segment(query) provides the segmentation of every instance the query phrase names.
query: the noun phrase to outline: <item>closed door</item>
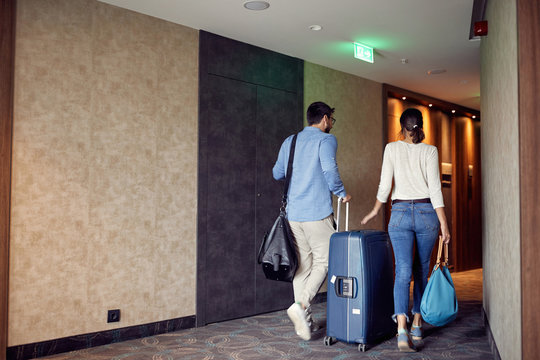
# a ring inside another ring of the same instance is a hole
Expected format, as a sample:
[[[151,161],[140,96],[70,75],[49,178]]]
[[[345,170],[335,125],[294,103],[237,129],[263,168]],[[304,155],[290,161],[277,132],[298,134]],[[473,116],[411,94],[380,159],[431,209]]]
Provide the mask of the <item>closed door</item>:
[[[297,94],[265,87],[257,86],[257,174],[256,184],[257,188],[255,228],[255,241],[258,249],[261,241],[277,216],[283,193],[283,182],[274,181],[272,174],[272,169],[277,157],[281,144],[286,137],[299,131],[302,126],[301,119],[299,119],[295,110],[299,106]],[[289,283],[267,280],[258,264],[255,264],[255,298],[256,302],[255,311],[261,313],[285,308],[289,306],[293,299],[292,285]]]
[[[205,247],[200,247],[199,282],[198,289],[204,293],[198,295],[198,313],[204,316],[203,324],[198,320],[199,325],[257,314],[284,308],[292,302],[292,284],[266,280],[256,259],[262,238],[277,216],[281,200],[283,185],[272,178],[272,168],[283,140],[289,135],[301,129],[301,120],[298,116],[298,94],[213,75],[209,75],[212,85],[201,97],[201,109],[204,105],[205,129],[200,129],[206,133],[204,147],[207,160],[205,170],[204,199],[206,212],[198,215],[205,220],[198,222],[206,236]]]
[[[207,213],[198,215],[206,217],[206,233],[207,237],[205,259],[204,279],[206,323],[235,318],[254,313],[255,295],[253,290],[255,279],[253,264],[255,245],[253,240],[255,236],[254,219],[255,208],[256,152],[255,126],[256,122],[256,85],[211,75],[213,87],[205,94],[205,103],[208,118],[207,141],[207,182],[206,191]]]

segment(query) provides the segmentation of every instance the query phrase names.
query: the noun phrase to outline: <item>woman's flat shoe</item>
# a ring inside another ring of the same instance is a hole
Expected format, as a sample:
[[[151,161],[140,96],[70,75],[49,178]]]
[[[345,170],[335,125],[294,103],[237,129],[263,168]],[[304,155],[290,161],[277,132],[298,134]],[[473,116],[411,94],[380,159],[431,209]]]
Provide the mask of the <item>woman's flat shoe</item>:
[[[398,347],[400,352],[416,352],[417,350],[416,348],[409,337],[409,335],[407,331],[403,329],[399,329],[398,332],[397,337]]]
[[[412,325],[410,333],[411,337],[413,341],[421,341],[423,338],[422,326],[421,325],[419,326]]]

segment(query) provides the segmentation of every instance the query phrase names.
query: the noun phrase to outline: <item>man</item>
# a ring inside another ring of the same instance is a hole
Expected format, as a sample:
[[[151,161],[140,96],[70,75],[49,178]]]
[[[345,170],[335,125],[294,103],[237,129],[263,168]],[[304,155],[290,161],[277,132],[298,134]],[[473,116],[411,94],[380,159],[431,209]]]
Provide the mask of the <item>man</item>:
[[[287,212],[288,219],[295,239],[299,262],[297,271],[293,280],[293,287],[295,302],[288,308],[287,313],[294,325],[296,333],[304,340],[310,340],[312,327],[310,304],[327,276],[328,266],[329,240],[334,230],[332,193],[347,202],[352,198],[346,192],[339,173],[336,161],[337,141],[334,135],[329,134],[335,122],[333,115],[334,109],[322,102],[315,102],[308,107],[307,114],[308,125],[298,134],[288,195]],[[285,179],[292,135],[283,142],[273,169],[273,175],[276,180]]]

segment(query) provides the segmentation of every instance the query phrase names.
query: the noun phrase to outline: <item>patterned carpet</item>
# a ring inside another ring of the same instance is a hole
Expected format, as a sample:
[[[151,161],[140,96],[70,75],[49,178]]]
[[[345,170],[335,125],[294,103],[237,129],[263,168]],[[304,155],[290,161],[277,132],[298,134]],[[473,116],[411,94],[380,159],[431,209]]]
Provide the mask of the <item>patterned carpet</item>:
[[[45,359],[67,360],[72,359],[143,359],[164,360],[173,359],[236,360],[285,359],[330,359],[334,360],[357,359],[493,359],[481,315],[482,299],[482,270],[473,270],[465,272],[453,274],[460,307],[458,318],[450,324],[444,327],[437,328],[426,325],[424,345],[420,352],[408,354],[398,352],[395,337],[373,345],[364,353],[358,351],[356,346],[339,342],[331,346],[324,346],[326,303],[313,305],[314,320],[323,327],[315,333],[311,341],[303,341],[296,336],[292,325],[284,311],[277,312],[224,322],[187,330],[51,356]]]

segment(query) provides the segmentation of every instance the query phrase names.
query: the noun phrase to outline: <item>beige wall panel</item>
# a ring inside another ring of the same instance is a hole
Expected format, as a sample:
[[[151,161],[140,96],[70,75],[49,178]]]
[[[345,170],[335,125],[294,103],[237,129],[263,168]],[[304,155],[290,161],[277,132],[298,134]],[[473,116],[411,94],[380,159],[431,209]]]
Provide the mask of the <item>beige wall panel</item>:
[[[353,197],[350,207],[351,214],[350,221],[350,229],[372,228],[377,229],[383,229],[383,219],[382,212],[365,227],[360,224],[361,219],[371,210],[375,201],[380,175],[384,146],[383,141],[382,96],[382,84],[311,63],[305,61],[304,70],[304,121],[306,125],[305,112],[310,104],[315,101],[322,101],[335,108],[334,116],[337,120],[332,130],[338,141],[337,163],[346,189]]]
[[[481,109],[482,114],[481,141],[482,150],[483,228],[484,306],[493,335],[502,359],[521,359],[520,238],[519,169],[517,41],[516,14],[516,5],[514,1],[494,0],[488,2],[486,16],[490,28],[488,36],[482,38],[481,51],[481,92],[482,96]]]
[[[15,89],[9,320],[9,346],[187,316],[195,314],[198,79],[198,34],[195,30],[90,0],[22,0],[18,2]],[[106,311],[121,308],[121,323],[106,324]]]

